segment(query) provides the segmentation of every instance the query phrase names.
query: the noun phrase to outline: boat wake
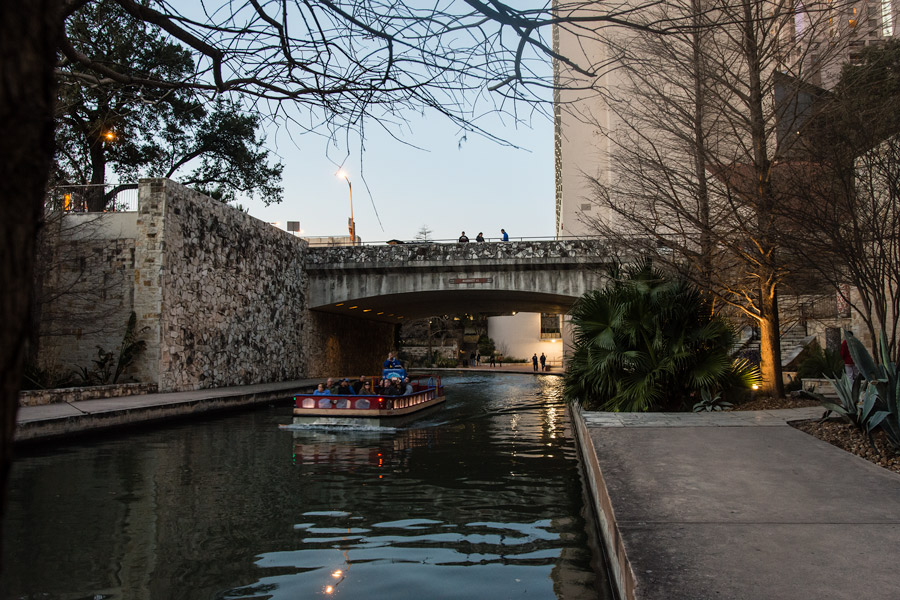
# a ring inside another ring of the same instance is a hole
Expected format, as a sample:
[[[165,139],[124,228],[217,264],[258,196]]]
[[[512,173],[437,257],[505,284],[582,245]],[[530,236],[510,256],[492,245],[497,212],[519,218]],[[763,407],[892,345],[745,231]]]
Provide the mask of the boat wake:
[[[358,432],[383,433],[394,433],[399,429],[395,427],[347,423],[343,423],[320,423],[298,424],[279,424],[279,429],[291,431],[325,431],[338,432],[342,431],[360,433]]]

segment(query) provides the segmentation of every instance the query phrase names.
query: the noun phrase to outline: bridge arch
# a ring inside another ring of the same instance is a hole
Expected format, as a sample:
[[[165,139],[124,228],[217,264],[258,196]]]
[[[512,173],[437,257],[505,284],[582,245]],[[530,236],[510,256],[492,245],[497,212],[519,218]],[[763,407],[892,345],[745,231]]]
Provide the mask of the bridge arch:
[[[555,240],[504,243],[434,244],[415,244],[326,248],[311,248],[305,264],[309,278],[309,309],[388,322],[462,312],[504,314],[512,312],[566,312],[582,294],[603,285],[610,255],[604,242],[597,240]]]

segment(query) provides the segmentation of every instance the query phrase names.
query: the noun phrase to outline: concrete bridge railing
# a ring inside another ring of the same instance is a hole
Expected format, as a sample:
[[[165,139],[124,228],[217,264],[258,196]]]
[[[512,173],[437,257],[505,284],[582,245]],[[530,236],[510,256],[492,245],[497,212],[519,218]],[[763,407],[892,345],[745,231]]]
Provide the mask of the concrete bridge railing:
[[[476,264],[523,264],[528,263],[555,264],[600,263],[608,261],[613,255],[607,242],[599,239],[569,239],[565,240],[437,244],[433,243],[403,244],[376,246],[352,246],[317,248],[309,248],[305,263],[309,270],[333,268],[351,269],[356,268],[385,268],[407,266],[407,267],[471,263]]]

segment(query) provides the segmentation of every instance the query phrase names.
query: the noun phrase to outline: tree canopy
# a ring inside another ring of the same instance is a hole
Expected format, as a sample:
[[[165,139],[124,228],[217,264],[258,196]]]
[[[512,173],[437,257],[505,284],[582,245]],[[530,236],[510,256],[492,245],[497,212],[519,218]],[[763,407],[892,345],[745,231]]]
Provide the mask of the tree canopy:
[[[102,188],[87,196],[90,210],[102,210],[119,189],[135,186],[139,176],[178,177],[182,183],[229,202],[239,193],[258,196],[266,203],[281,201],[281,164],[271,164],[259,132],[261,116],[243,111],[240,102],[221,95],[210,102],[190,88],[173,88],[153,82],[191,78],[195,69],[190,51],[163,35],[158,26],[137,21],[116,3],[102,2],[81,7],[66,24],[67,37],[75,51],[142,82],[95,81],[87,64],[65,58],[56,71],[60,81],[58,109],[56,184],[106,184],[108,167],[123,184],[104,194]]]

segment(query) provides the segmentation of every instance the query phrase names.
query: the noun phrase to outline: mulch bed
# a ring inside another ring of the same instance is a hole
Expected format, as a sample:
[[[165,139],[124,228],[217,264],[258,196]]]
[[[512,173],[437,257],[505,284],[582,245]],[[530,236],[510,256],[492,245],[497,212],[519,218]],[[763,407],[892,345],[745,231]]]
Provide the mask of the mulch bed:
[[[877,431],[873,436],[875,448],[869,441],[864,433],[839,419],[830,419],[826,421],[813,420],[792,422],[790,425],[808,434],[896,473],[900,474],[900,456],[894,452],[886,441],[883,433]],[[793,398],[778,399],[770,397],[757,397],[752,400],[735,406],[733,410],[763,410],[805,407],[818,405],[816,401]]]

